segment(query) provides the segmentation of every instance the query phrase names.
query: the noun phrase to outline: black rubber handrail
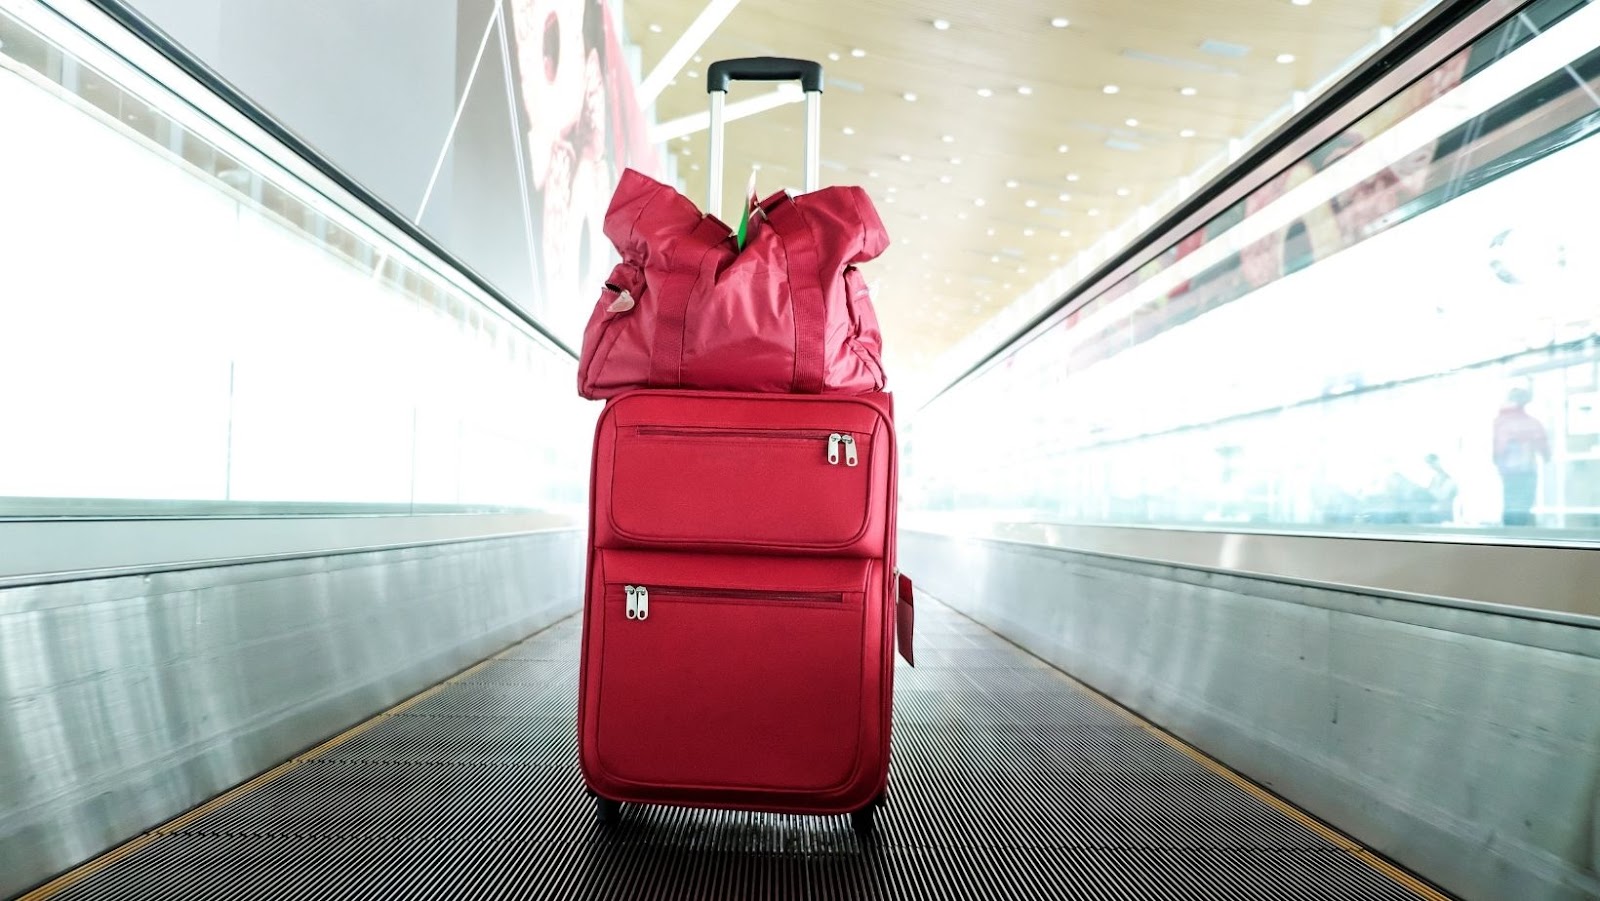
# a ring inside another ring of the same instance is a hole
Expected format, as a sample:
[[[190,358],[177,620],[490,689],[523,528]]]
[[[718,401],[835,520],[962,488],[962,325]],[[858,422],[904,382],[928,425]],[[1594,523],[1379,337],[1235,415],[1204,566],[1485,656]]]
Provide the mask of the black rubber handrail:
[[[922,403],[923,408],[1009,353],[1047,323],[1086,304],[1203,223],[1191,222],[1236,186],[1257,174],[1261,183],[1281,171],[1261,172],[1279,155],[1308,143],[1293,159],[1298,160],[1332,135],[1318,134],[1320,126],[1332,120],[1350,124],[1369,113],[1399,89],[1363,105],[1353,106],[1360,97],[1392,76],[1402,64],[1415,59],[1428,62],[1417,78],[1463,47],[1458,41],[1444,47],[1435,44],[1478,12],[1494,8],[1494,17],[1480,29],[1474,29],[1473,40],[1537,0],[1444,0],[1401,33],[1380,52],[1366,60],[1175,208],[1020,327]]]
[[[120,0],[88,0],[95,6],[322,174],[478,287],[508,312],[528,325],[557,349],[576,359],[578,353],[492,283],[393,207],[340,168],[327,157],[293,132],[217,72],[144,16]]]

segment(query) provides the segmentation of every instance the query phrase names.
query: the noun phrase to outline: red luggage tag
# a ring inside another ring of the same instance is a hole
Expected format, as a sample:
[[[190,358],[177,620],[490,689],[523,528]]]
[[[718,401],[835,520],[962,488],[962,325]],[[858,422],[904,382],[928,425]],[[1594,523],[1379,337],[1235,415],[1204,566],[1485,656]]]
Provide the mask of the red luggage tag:
[[[915,616],[912,579],[903,574],[898,574],[896,614],[896,637],[899,654],[914,668],[913,636]]]

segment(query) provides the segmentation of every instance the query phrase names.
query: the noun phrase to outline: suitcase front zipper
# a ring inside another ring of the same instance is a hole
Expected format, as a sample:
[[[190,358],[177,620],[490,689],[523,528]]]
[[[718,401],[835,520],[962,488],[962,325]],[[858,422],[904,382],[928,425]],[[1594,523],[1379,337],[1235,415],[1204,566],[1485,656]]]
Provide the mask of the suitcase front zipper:
[[[827,440],[827,460],[830,465],[837,465],[840,461],[840,448],[844,449],[844,458],[847,466],[854,467],[859,464],[856,439],[853,434],[846,432],[825,433],[818,431],[797,430],[721,429],[691,429],[642,426],[636,428],[636,434],[641,437],[691,438],[717,440],[732,439],[739,440],[820,441]]]
[[[793,603],[822,603],[835,604],[844,602],[844,592],[789,592],[731,589],[693,589],[669,587],[658,588],[652,590],[658,597],[692,602],[747,601]],[[652,589],[645,586],[624,585],[626,619],[643,621],[649,617],[649,605]]]

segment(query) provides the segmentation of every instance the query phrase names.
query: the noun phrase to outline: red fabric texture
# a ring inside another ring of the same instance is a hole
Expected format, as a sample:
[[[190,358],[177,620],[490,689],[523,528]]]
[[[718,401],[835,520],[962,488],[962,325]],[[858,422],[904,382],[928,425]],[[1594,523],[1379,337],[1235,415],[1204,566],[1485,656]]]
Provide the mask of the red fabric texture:
[[[795,197],[780,193],[764,201],[745,248],[739,249],[729,227],[672,188],[631,169],[624,173],[605,218],[605,231],[622,257],[604,288],[585,331],[579,367],[579,394],[596,400],[641,387],[812,394],[864,394],[882,391],[887,386],[881,363],[882,339],[864,280],[854,266],[878,257],[890,243],[886,230],[864,189],[851,186],[830,187]],[[616,303],[625,291],[633,303]]]

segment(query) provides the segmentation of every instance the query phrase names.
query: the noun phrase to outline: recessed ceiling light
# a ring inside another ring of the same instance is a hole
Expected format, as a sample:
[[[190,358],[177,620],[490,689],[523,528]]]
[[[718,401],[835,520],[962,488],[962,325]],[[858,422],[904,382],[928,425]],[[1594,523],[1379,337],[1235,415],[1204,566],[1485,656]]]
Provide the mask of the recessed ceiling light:
[[[951,165],[961,165],[961,157],[950,157],[949,161]]]
[[[1191,97],[1197,95],[1197,89],[1188,86],[1180,88],[1179,92],[1182,96]]]
[[[1014,284],[1007,282],[1002,284],[1002,289],[1008,290],[1012,288]]]
[[[687,156],[692,153],[692,148],[688,147],[684,147],[680,149],[680,154]]]
[[[657,34],[662,33],[663,29],[661,25],[652,23],[648,27],[650,32]]]
[[[928,221],[930,217],[925,213],[919,215],[919,221]],[[926,255],[923,257],[926,258]]]
[[[699,171],[701,167],[696,163],[689,166],[692,171]]]
[[[669,81],[669,86],[677,86],[678,82],[677,79],[671,79],[673,80]]]
[[[957,213],[957,220],[965,220],[968,218],[967,213],[963,211]]]
[[[1062,154],[1066,153],[1070,151],[1069,145],[1064,144],[1060,144],[1057,148],[1057,152]]]
[[[912,158],[909,154],[900,154],[899,158],[901,162],[910,162]]]
[[[1117,85],[1111,84],[1107,84],[1102,87],[1103,93],[1110,95],[1118,93],[1120,89]]]
[[[990,97],[994,94],[992,90],[988,88],[979,88],[976,92],[978,96],[986,98]]]
[[[1064,192],[1058,195],[1058,200],[1062,202],[1070,202],[1072,199],[1072,195]]]
[[[952,183],[953,179],[949,174],[944,174],[939,177],[940,183],[944,184],[948,184]]]
[[[1123,187],[1117,189],[1115,193],[1120,197],[1125,197],[1130,196],[1131,192],[1130,189]]]
[[[1017,187],[1019,183],[1014,179],[1008,179],[1005,183],[1005,187],[1013,189]]]
[[[703,56],[697,54],[692,57],[694,63],[701,63],[703,60]]]
[[[1030,86],[1024,85],[1017,86],[1017,93],[1024,96],[1028,96],[1032,94],[1033,90]]]
[[[1032,228],[1024,228],[1022,234],[1026,237],[1031,237],[1035,235],[1035,230]]]
[[[1059,29],[1068,27],[1070,23],[1068,19],[1064,17],[1055,17],[1050,20],[1051,26]]]
[[[894,185],[891,185],[886,188],[887,193],[894,193],[898,191],[898,187]]]
[[[869,170],[867,174],[869,178],[880,178],[880,173],[875,170]]]
[[[896,198],[892,195],[885,197],[885,202],[891,204],[896,203]],[[903,240],[902,243],[906,243]]]
[[[686,70],[685,75],[690,78],[694,79],[699,77],[698,72],[694,70]]]
[[[1019,266],[1016,270],[1017,274],[1024,274],[1027,272],[1027,268],[1024,266]]]
[[[1313,0],[1289,0],[1293,5],[1300,6],[1308,6]]]
[[[1139,121],[1135,118],[1129,118],[1125,119],[1125,124],[1127,127],[1134,128],[1138,127]]]
[[[853,48],[850,52],[852,57],[857,58],[862,58],[866,56],[866,50],[859,48]]]
[[[1092,217],[1099,216],[1100,212],[1097,208],[1093,208],[1088,211],[1088,215]]]
[[[1031,209],[1038,206],[1037,200],[1030,198],[1025,201],[1024,206]]]
[[[758,171],[762,169],[762,164],[758,162],[752,164],[752,169]]]
[[[842,129],[842,133],[848,136],[853,135],[857,132],[852,127],[847,126]]]
[[[948,30],[951,24],[948,20],[940,19],[934,19],[931,24],[937,30]]]
[[[839,61],[841,57],[838,52],[830,52],[827,57],[832,61]]]
[[[1066,238],[1071,237],[1072,233],[1069,229],[1063,229],[1059,231],[1059,237]]]
[[[941,140],[945,143],[953,143],[955,140],[955,136],[948,134],[946,134],[941,137]]]
[[[997,230],[993,227],[986,228],[986,236],[995,236]]]
[[[1179,132],[1179,136],[1183,138],[1191,138],[1195,137],[1196,133],[1194,129],[1185,128]]]
[[[1076,173],[1070,173],[1066,176],[1066,180],[1070,182],[1076,182],[1080,180],[1080,176]]]
[[[913,92],[905,92],[902,96],[905,101],[910,102],[915,102],[917,99],[917,95]]]
[[[1000,262],[1000,257],[997,255],[995,255],[990,258],[991,263],[996,263]]]
[[[1288,53],[1277,54],[1276,61],[1281,64],[1286,64],[1293,63],[1296,58],[1294,54]]]
[[[975,198],[973,202],[975,206],[979,207],[983,207],[986,203],[985,199],[980,197],[981,198]]]

